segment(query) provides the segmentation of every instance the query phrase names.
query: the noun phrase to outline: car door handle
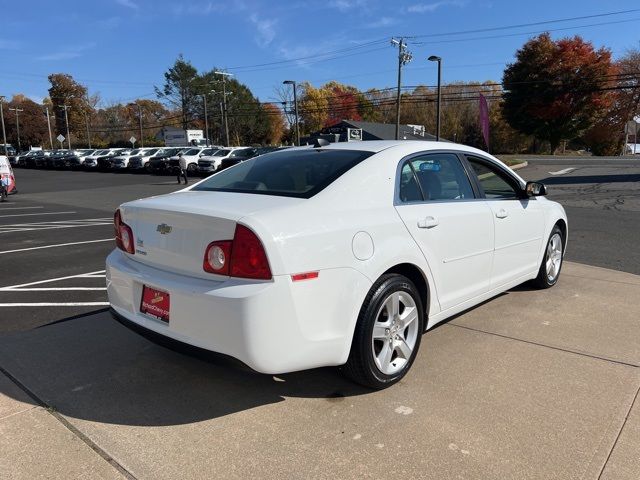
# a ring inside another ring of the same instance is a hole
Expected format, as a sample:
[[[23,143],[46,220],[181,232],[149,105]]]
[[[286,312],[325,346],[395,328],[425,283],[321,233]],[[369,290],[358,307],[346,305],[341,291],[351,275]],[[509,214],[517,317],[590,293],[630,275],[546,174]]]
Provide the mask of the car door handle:
[[[505,218],[508,216],[508,212],[504,209],[501,209],[495,214],[497,218]]]
[[[428,216],[423,219],[418,221],[417,226],[420,228],[431,228],[435,227],[439,225],[439,221],[436,217],[430,216]]]

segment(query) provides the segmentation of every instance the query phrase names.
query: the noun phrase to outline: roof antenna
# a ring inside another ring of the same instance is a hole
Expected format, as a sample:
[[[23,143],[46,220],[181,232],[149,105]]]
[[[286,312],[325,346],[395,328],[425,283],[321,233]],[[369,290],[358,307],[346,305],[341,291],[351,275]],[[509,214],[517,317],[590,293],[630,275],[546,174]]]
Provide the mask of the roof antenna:
[[[327,146],[331,143],[325,139],[318,137],[314,139],[313,146],[317,148]]]

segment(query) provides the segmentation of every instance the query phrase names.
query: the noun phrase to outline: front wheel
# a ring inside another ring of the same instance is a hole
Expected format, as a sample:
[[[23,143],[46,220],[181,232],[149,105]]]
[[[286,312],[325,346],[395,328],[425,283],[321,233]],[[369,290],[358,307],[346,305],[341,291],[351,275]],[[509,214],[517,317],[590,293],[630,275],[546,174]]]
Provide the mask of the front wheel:
[[[542,289],[550,288],[556,284],[558,280],[563,262],[564,242],[562,232],[556,224],[552,230],[550,235],[542,262],[537,276],[532,282],[535,287]]]
[[[392,385],[404,377],[412,365],[418,351],[424,326],[424,312],[420,295],[414,284],[406,277],[396,274],[389,274],[381,277],[370,290],[361,309],[355,330],[349,357],[343,368],[344,373],[354,381],[370,388],[381,389]]]

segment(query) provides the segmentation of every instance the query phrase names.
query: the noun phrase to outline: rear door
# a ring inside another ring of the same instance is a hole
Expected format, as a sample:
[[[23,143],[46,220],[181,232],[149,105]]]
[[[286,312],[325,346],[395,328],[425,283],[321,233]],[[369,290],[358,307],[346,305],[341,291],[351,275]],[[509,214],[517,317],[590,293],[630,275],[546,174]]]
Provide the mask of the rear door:
[[[538,269],[538,260],[544,229],[544,215],[539,203],[535,198],[523,196],[520,182],[506,169],[489,159],[467,154],[467,159],[473,170],[477,183],[491,210],[495,227],[495,250],[493,263],[491,288],[495,288],[518,279]]]
[[[488,291],[489,287],[494,241],[494,228],[491,210],[483,200],[477,198],[478,194],[463,164],[463,159],[453,152],[429,152],[411,156],[401,162],[397,183],[396,208],[404,223],[426,258],[435,280],[438,298],[443,311]]]

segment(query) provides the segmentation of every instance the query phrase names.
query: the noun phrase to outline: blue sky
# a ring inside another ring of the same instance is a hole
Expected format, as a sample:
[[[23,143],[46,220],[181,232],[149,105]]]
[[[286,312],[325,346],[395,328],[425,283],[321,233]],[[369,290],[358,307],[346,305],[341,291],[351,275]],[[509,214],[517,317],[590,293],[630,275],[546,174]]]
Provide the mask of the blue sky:
[[[556,0],[521,1],[483,0],[293,0],[289,1],[245,0],[76,0],[58,1],[0,0],[0,95],[23,93],[38,101],[47,95],[47,74],[55,72],[69,73],[89,87],[91,93],[99,92],[104,102],[127,101],[138,97],[153,98],[153,86],[162,84],[163,73],[181,53],[201,71],[216,67],[229,69],[263,101],[275,100],[275,89],[284,79],[307,80],[317,85],[334,79],[363,89],[393,86],[395,82],[396,53],[389,43],[390,36],[423,36],[409,40],[413,60],[405,70],[403,84],[435,84],[435,65],[425,60],[431,53],[443,57],[443,82],[500,80],[505,63],[511,61],[517,48],[535,33],[549,29],[555,37],[579,34],[599,47],[608,46],[619,57],[627,48],[639,46],[640,11],[533,26],[464,34],[453,33],[634,9],[640,7],[632,1]]]

